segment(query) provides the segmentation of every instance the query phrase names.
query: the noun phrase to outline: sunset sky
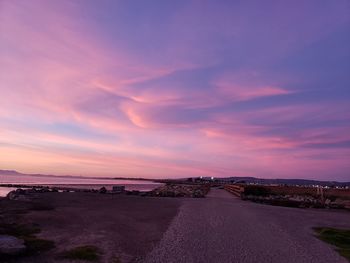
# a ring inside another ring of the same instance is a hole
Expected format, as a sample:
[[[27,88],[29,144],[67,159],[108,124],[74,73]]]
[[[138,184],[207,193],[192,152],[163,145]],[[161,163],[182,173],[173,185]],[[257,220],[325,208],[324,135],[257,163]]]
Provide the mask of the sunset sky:
[[[155,178],[201,176],[251,176],[269,178],[302,178],[328,180],[350,181],[350,1],[343,0],[287,1],[135,1],[74,1],[0,0],[0,169],[11,169],[26,173],[67,174],[71,175],[145,177]]]

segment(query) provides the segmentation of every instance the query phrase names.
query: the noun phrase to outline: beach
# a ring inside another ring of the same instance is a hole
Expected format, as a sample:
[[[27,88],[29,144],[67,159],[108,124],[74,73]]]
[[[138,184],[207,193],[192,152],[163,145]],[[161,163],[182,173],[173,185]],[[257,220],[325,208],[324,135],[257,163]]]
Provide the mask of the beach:
[[[1,220],[24,225],[34,224],[41,229],[37,237],[55,242],[54,248],[34,255],[17,258],[10,262],[73,262],[59,257],[65,251],[78,246],[91,245],[98,247],[100,254],[98,262],[260,262],[336,262],[343,263],[348,262],[336,253],[331,246],[317,239],[314,235],[312,228],[320,226],[350,228],[350,213],[346,211],[318,209],[305,209],[269,206],[241,200],[222,189],[213,188],[205,198],[187,198],[147,197],[118,194],[114,195],[94,193],[38,193],[30,195],[28,201],[18,201],[1,199],[0,204]]]

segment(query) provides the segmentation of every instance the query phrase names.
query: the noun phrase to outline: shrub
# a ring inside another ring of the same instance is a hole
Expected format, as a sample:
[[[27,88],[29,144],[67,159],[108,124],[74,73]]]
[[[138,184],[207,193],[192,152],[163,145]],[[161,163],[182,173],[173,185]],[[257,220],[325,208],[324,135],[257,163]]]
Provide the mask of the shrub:
[[[26,248],[27,246],[27,252],[30,254],[34,254],[46,251],[51,249],[55,247],[54,241],[42,239],[35,237],[26,237],[25,239],[24,237]]]
[[[97,247],[93,246],[85,245],[87,246],[80,246],[67,251],[62,254],[62,258],[73,260],[79,260],[96,261],[99,259],[100,255],[99,250]]]
[[[12,224],[0,224],[0,234],[12,235],[13,236],[21,238],[22,237],[31,236],[40,232],[40,228],[37,225],[33,224],[27,224],[27,225],[11,223]]]
[[[2,223],[0,226],[0,234],[10,235],[18,238],[23,239],[26,247],[26,251],[20,256],[30,255],[43,252],[51,249],[55,247],[55,243],[53,241],[44,239],[38,238],[34,235],[40,232],[40,228],[34,224],[18,224],[14,223],[8,224]]]
[[[314,228],[317,234],[317,237],[322,240],[337,247],[337,251],[344,257],[350,260],[350,230],[339,229],[329,228]]]
[[[249,185],[244,188],[244,194],[247,195],[263,196],[267,196],[271,194],[271,190],[263,186],[261,186]]]

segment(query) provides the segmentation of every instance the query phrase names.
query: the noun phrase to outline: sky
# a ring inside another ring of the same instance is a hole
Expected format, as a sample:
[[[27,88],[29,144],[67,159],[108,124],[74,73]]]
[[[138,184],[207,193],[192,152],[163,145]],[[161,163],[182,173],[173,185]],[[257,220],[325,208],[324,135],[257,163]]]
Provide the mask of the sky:
[[[116,176],[157,178],[250,176],[266,178],[305,178],[309,179],[350,181],[350,0],[268,1],[226,1],[152,0],[148,1],[32,0],[0,0],[0,169],[10,169],[28,173],[41,173],[57,175]]]

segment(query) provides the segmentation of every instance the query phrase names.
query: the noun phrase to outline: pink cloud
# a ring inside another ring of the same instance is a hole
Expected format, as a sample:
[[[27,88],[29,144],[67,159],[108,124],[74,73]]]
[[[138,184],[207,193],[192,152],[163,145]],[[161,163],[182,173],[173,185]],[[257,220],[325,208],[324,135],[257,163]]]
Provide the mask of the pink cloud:
[[[0,156],[0,166],[32,172],[67,174],[145,176],[155,177],[168,176],[178,177],[203,175],[224,176],[242,175],[271,177],[316,174],[328,169],[327,177],[334,170],[339,171],[349,168],[344,156],[349,156],[348,150],[338,145],[349,140],[349,126],[342,124],[349,119],[348,107],[340,104],[303,104],[270,107],[233,111],[228,106],[242,104],[255,99],[280,96],[296,95],[296,90],[291,89],[300,81],[289,74],[273,73],[264,70],[266,61],[275,61],[320,39],[334,30],[335,26],[313,21],[303,28],[294,28],[294,15],[300,12],[294,8],[288,18],[282,17],[283,27],[275,27],[274,20],[268,20],[269,30],[260,30],[269,36],[260,41],[258,48],[246,49],[238,43],[252,43],[256,36],[252,28],[259,25],[251,22],[253,13],[247,17],[236,8],[233,16],[230,10],[222,10],[214,23],[206,17],[215,12],[203,4],[201,12],[193,12],[198,6],[191,3],[172,15],[163,40],[154,35],[154,44],[164,40],[163,49],[150,54],[142,47],[132,49],[121,39],[113,39],[99,27],[93,25],[96,21],[81,15],[79,4],[72,2],[16,2],[6,1],[0,4],[4,11],[0,11],[0,69],[0,125],[0,150],[7,154]],[[247,59],[251,67],[242,66],[236,70],[235,59],[226,65],[226,58],[219,57],[216,52],[223,42],[225,51],[232,43],[234,50],[257,51]],[[288,28],[292,31],[288,39],[278,37],[283,28]],[[69,123],[73,134],[65,133],[58,129]],[[340,123],[338,127],[326,126],[322,122]],[[330,160],[318,159],[326,150]],[[306,12],[300,15],[304,22],[308,18]],[[84,132],[98,135],[84,138]],[[344,18],[338,18],[336,25],[344,23]],[[54,124],[60,127],[54,130],[47,128]],[[231,27],[225,27],[229,20]],[[276,11],[275,16],[283,15]]]
[[[287,82],[280,77],[276,79],[276,75],[272,80],[270,76],[263,72],[252,71],[239,71],[237,72],[227,72],[218,76],[213,82],[213,84],[220,95],[227,100],[238,101],[243,101],[250,100],[262,97],[274,96],[279,95],[285,95],[290,94],[295,92],[284,88],[280,87],[281,83]]]
[[[263,97],[281,95],[285,95],[290,93],[290,92],[284,89],[278,87],[264,86],[253,87],[245,86],[239,86],[232,84],[227,83],[227,84],[220,83],[218,88],[219,92],[223,94],[223,96],[229,96],[232,100],[237,101],[243,101]]]

